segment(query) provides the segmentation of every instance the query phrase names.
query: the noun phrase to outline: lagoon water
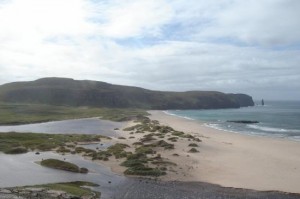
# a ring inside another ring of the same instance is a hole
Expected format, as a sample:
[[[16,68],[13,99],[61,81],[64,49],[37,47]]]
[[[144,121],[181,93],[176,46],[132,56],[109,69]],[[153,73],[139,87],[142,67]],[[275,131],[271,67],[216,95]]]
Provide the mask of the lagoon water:
[[[107,198],[112,195],[116,188],[127,181],[127,179],[112,172],[107,168],[94,162],[86,160],[80,156],[74,155],[63,155],[65,156],[50,152],[43,152],[39,155],[35,155],[35,153],[31,152],[26,154],[14,155],[7,155],[0,152],[0,187],[11,187],[20,186],[41,184],[61,182],[80,181],[84,181],[93,182],[100,185],[100,187],[93,188],[102,193],[102,198]],[[45,133],[76,134],[98,134],[108,136],[118,136],[114,128],[121,128],[125,123],[100,120],[97,118],[90,118],[86,119],[81,119],[57,121],[42,123],[11,126],[0,126],[0,132],[22,132]],[[42,167],[35,162],[48,158],[52,158],[64,160],[77,164],[79,166],[88,168],[90,172],[87,174],[79,174]],[[83,147],[87,148],[96,149],[96,148],[103,149],[107,148],[111,143],[103,143],[99,144],[84,145]]]
[[[114,128],[120,128],[125,124],[121,122],[115,122],[103,120],[96,118],[88,118],[86,119],[75,119],[71,120],[57,121],[41,123],[21,125],[9,126],[0,126],[0,132],[23,132],[46,133],[69,134],[99,134],[107,136],[116,136],[116,131],[115,133]]]
[[[93,182],[100,185],[100,187],[93,188],[96,190],[101,191],[103,197],[112,195],[112,193],[116,187],[123,183],[127,179],[124,177],[116,174],[112,172],[107,168],[94,162],[86,160],[80,156],[74,155],[61,155],[51,152],[42,152],[39,156],[32,152],[28,152],[30,153],[15,155],[7,155],[0,152],[0,187],[11,187],[20,186],[41,184],[62,182],[79,181],[84,181]],[[81,167],[85,167],[89,169],[90,172],[88,174],[84,174],[68,172],[49,168],[41,166],[35,162],[48,158],[53,158],[57,159],[64,160],[74,163]],[[110,181],[112,183],[107,183]]]
[[[248,107],[237,109],[230,109],[208,110],[185,110],[167,111],[167,113],[175,115],[189,119],[197,120],[205,122],[209,126],[218,129],[235,132],[243,133],[252,135],[267,136],[286,138],[295,140],[300,141],[300,102],[294,101],[266,101],[265,106],[257,105],[253,107]],[[226,122],[230,120],[252,120],[260,122],[256,124],[242,124]]]

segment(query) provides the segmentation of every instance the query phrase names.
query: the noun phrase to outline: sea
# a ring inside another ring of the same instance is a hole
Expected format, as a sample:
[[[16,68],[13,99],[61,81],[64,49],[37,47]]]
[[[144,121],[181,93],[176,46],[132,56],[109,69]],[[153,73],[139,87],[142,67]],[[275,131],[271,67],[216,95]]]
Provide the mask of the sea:
[[[260,102],[255,102],[256,105],[251,107],[245,107],[237,109],[227,109],[205,110],[169,110],[165,113],[192,120],[200,121],[205,123],[205,125],[219,130],[258,136],[265,136],[289,139],[300,141],[300,101],[265,101],[265,105],[261,106]],[[236,123],[228,122],[235,120],[246,120],[257,121],[260,123],[250,124]]]

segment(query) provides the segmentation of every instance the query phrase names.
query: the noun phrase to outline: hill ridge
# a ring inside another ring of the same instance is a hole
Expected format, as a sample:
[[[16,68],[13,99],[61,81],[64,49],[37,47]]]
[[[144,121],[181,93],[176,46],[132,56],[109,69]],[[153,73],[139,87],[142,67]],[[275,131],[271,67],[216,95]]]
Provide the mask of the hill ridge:
[[[155,109],[163,110],[168,109],[205,109],[228,108],[237,108],[247,106],[253,106],[254,104],[251,96],[244,94],[228,94],[216,91],[187,91],[183,92],[169,91],[157,91],[131,86],[116,85],[100,81],[86,80],[75,80],[71,78],[48,77],[32,81],[16,82],[8,83],[0,86],[0,101],[18,103],[32,103],[58,105],[77,106],[105,107],[112,108],[132,108]]]

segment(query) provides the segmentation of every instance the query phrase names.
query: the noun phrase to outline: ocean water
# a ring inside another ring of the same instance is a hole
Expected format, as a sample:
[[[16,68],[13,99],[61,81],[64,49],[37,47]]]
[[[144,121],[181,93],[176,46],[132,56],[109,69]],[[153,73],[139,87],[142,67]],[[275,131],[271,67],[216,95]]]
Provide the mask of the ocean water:
[[[300,141],[300,101],[265,101],[265,106],[257,105],[253,107],[246,107],[238,109],[229,109],[207,110],[184,110],[166,111],[167,113],[188,119],[204,121],[207,126],[218,129],[233,132],[253,135],[286,138],[295,140]],[[248,120],[257,121],[260,123],[252,124],[244,124],[227,122],[231,120]]]

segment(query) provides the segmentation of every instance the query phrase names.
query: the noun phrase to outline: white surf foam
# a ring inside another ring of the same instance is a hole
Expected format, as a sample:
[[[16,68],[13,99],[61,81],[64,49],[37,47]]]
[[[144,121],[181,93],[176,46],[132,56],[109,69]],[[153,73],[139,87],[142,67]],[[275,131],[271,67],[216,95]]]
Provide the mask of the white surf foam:
[[[196,120],[194,119],[186,116],[182,116],[171,113],[168,111],[163,111],[165,114],[178,117],[181,118],[183,118],[189,120]]]
[[[300,130],[294,129],[288,129],[278,128],[263,126],[261,126],[253,124],[250,124],[246,126],[253,129],[264,131],[267,132],[279,132],[286,133],[284,132],[300,133]]]

